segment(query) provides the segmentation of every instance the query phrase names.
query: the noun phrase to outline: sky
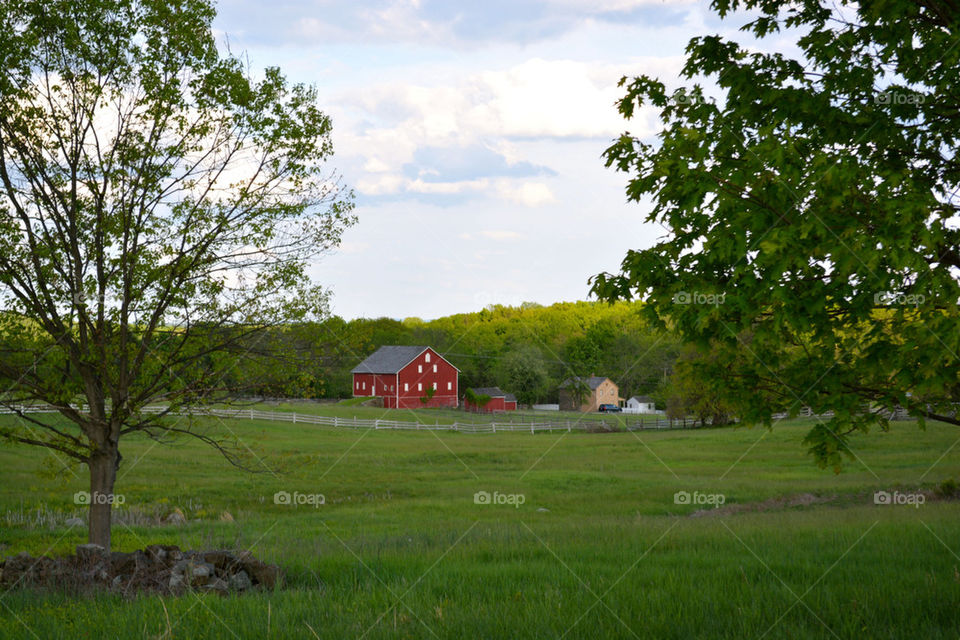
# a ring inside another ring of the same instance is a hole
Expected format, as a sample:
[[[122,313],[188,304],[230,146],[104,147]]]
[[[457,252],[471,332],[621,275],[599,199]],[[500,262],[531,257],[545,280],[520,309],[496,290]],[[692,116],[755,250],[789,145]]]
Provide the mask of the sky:
[[[259,68],[278,65],[290,80],[317,86],[321,106],[332,118],[335,155],[330,162],[355,193],[358,223],[344,234],[342,245],[312,266],[311,276],[332,291],[332,312],[348,319],[360,317],[431,318],[479,310],[490,304],[550,303],[589,299],[588,277],[604,271],[616,271],[627,250],[651,246],[664,230],[645,221],[650,203],[627,203],[624,190],[628,177],[604,166],[602,152],[624,131],[652,141],[658,126],[655,112],[643,110],[627,123],[616,110],[620,77],[644,74],[658,77],[671,88],[684,84],[679,76],[687,41],[698,35],[719,34],[748,43],[739,29],[747,20],[742,14],[720,21],[704,1],[646,0],[440,0],[220,0],[214,25],[218,38]]]

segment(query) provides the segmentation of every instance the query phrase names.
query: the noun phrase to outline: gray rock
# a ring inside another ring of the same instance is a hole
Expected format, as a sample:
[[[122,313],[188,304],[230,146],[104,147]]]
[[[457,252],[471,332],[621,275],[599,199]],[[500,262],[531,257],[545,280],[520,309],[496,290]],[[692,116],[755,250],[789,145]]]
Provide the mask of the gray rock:
[[[185,578],[183,573],[171,573],[169,581],[169,587],[171,591],[179,591],[184,588],[185,584]]]
[[[243,591],[249,589],[253,586],[250,578],[245,571],[242,570],[237,573],[230,576],[228,583],[231,591]]]
[[[201,587],[202,589],[216,592],[225,595],[229,593],[229,586],[227,582],[219,578],[215,578]]]
[[[191,586],[200,586],[206,584],[215,574],[215,568],[212,564],[196,560],[191,558],[178,561],[171,570],[171,589],[175,577],[179,577],[179,582]]]
[[[539,512],[549,512],[549,509],[542,507],[541,507],[536,510]]]
[[[73,518],[69,518],[65,521],[65,525],[69,527],[74,527],[83,526],[86,524],[82,518],[75,517],[71,517]]]

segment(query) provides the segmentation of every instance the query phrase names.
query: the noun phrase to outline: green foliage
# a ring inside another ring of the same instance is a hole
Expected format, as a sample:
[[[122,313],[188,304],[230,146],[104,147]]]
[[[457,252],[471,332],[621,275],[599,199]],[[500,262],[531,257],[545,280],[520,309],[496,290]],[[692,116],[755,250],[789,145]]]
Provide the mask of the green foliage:
[[[434,396],[436,392],[435,388],[431,386],[425,390],[424,396],[419,398],[420,401],[425,407],[429,402]]]
[[[672,374],[658,390],[658,394],[665,404],[667,416],[672,419],[683,418],[692,415],[703,424],[722,425],[730,423],[735,414],[736,408],[732,402],[726,398],[726,387],[722,382],[726,367],[719,363],[715,356],[708,354],[704,355],[689,347],[683,351],[675,364]]]
[[[536,345],[527,344],[511,349],[500,358],[493,370],[494,378],[503,384],[502,388],[515,395],[520,404],[532,404],[549,392],[549,379],[548,368],[544,361],[543,355]]]
[[[902,406],[918,417],[936,417],[959,425],[960,379],[960,232],[954,195],[960,182],[957,148],[960,124],[956,87],[960,84],[960,24],[957,14],[932,1],[842,2],[829,6],[816,1],[716,0],[712,6],[723,16],[737,9],[749,9],[756,18],[745,29],[762,38],[788,28],[797,36],[803,60],[751,50],[717,36],[696,37],[688,44],[684,78],[708,77],[720,88],[717,98],[707,96],[700,84],[671,93],[661,81],[645,76],[621,80],[626,92],[618,107],[627,119],[643,107],[656,110],[664,127],[655,143],[624,133],[606,152],[606,164],[629,174],[628,198],[654,200],[648,218],[671,232],[652,248],[627,252],[618,275],[602,274],[593,279],[593,292],[604,299],[644,298],[649,319],[713,355],[731,374],[717,380],[744,420],[769,424],[771,413],[810,406],[816,412],[834,411],[835,418],[811,431],[806,440],[819,464],[838,468],[850,452],[848,435],[888,424],[883,414]]]
[[[464,394],[465,399],[473,405],[478,407],[483,408],[493,399],[489,394],[478,394],[473,389],[468,387],[465,391]]]
[[[172,409],[223,396],[225,375],[240,364],[271,355],[262,339],[264,328],[323,318],[328,294],[308,278],[307,267],[317,254],[339,243],[343,229],[353,223],[351,197],[325,163],[332,156],[331,120],[317,107],[317,89],[289,82],[273,67],[254,79],[241,57],[218,52],[211,25],[215,14],[211,0],[17,0],[5,3],[0,18],[0,96],[0,384],[4,401],[53,403],[71,426],[56,428],[49,416],[25,418],[33,424],[4,429],[0,435],[15,442],[44,446],[91,465],[92,475],[112,487],[121,435],[148,428],[157,436],[172,430],[190,432],[188,424],[175,429],[140,411],[148,403],[163,402]],[[324,391],[320,380],[309,371],[283,382],[287,392],[316,395]]]
[[[322,397],[350,397],[352,392],[350,369],[382,345],[431,345],[461,370],[460,388],[496,386],[517,396],[519,403],[556,402],[559,383],[584,369],[587,361],[591,372],[608,376],[620,385],[622,394],[651,393],[679,352],[676,339],[654,328],[641,316],[639,303],[556,303],[548,307],[526,304],[516,308],[498,306],[475,313],[459,314],[428,321],[406,319],[402,322],[388,318],[347,320],[338,317],[271,331],[277,336],[267,341],[297,346],[298,358],[275,362],[270,371],[277,379],[268,386],[244,385],[249,379],[264,380],[263,375],[249,376],[243,362],[227,374],[227,379],[236,389],[247,389],[258,395],[284,395],[282,380],[296,380],[304,368],[322,383]]]

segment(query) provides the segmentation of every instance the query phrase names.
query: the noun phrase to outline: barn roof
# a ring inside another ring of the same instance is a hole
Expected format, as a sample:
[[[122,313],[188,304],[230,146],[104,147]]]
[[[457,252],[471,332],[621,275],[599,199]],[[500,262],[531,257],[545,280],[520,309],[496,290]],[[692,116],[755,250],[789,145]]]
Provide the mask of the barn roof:
[[[505,401],[510,402],[517,402],[517,399],[515,395],[510,393],[506,393],[505,396]]]
[[[507,395],[501,390],[497,387],[484,387],[476,388],[470,388],[476,395],[486,395],[492,398],[500,397],[504,397]]]
[[[429,347],[425,346],[382,346],[353,369],[350,373],[361,373],[392,374],[397,373]]]
[[[560,388],[565,388],[573,386],[574,381],[583,382],[592,390],[596,389],[608,378],[603,376],[592,376],[587,378],[576,377],[570,378],[561,383]]]

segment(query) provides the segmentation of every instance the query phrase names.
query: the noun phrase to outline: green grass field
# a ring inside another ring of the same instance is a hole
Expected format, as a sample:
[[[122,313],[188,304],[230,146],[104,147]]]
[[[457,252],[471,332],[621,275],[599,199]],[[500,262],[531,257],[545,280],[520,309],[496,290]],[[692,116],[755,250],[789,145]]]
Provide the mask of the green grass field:
[[[800,443],[810,422],[780,423],[772,432],[740,428],[628,433],[476,434],[331,429],[299,424],[210,420],[211,431],[235,436],[262,473],[240,472],[199,442],[186,440],[169,447],[133,437],[120,445],[124,458],[116,491],[126,498],[114,528],[114,549],[131,550],[156,542],[186,548],[244,548],[286,569],[284,590],[227,597],[188,595],[178,598],[73,597],[16,590],[0,594],[0,638],[744,638],[956,638],[960,630],[960,503],[933,499],[918,507],[873,504],[874,490],[913,492],[960,476],[960,431],[937,423],[922,432],[911,422],[853,441],[858,458],[839,475],[816,468]],[[65,527],[65,518],[81,513],[73,503],[73,492],[87,488],[84,471],[37,449],[5,445],[0,451],[0,553],[66,553],[85,540],[85,529]],[[724,497],[723,509],[692,518],[700,506],[674,503],[678,491]],[[275,491],[325,496],[319,507],[273,504]],[[185,526],[157,525],[157,518],[177,507],[190,519]],[[824,500],[803,507],[776,500],[804,494]],[[476,504],[476,492],[496,493],[506,504]],[[234,522],[219,519],[226,510]]]

